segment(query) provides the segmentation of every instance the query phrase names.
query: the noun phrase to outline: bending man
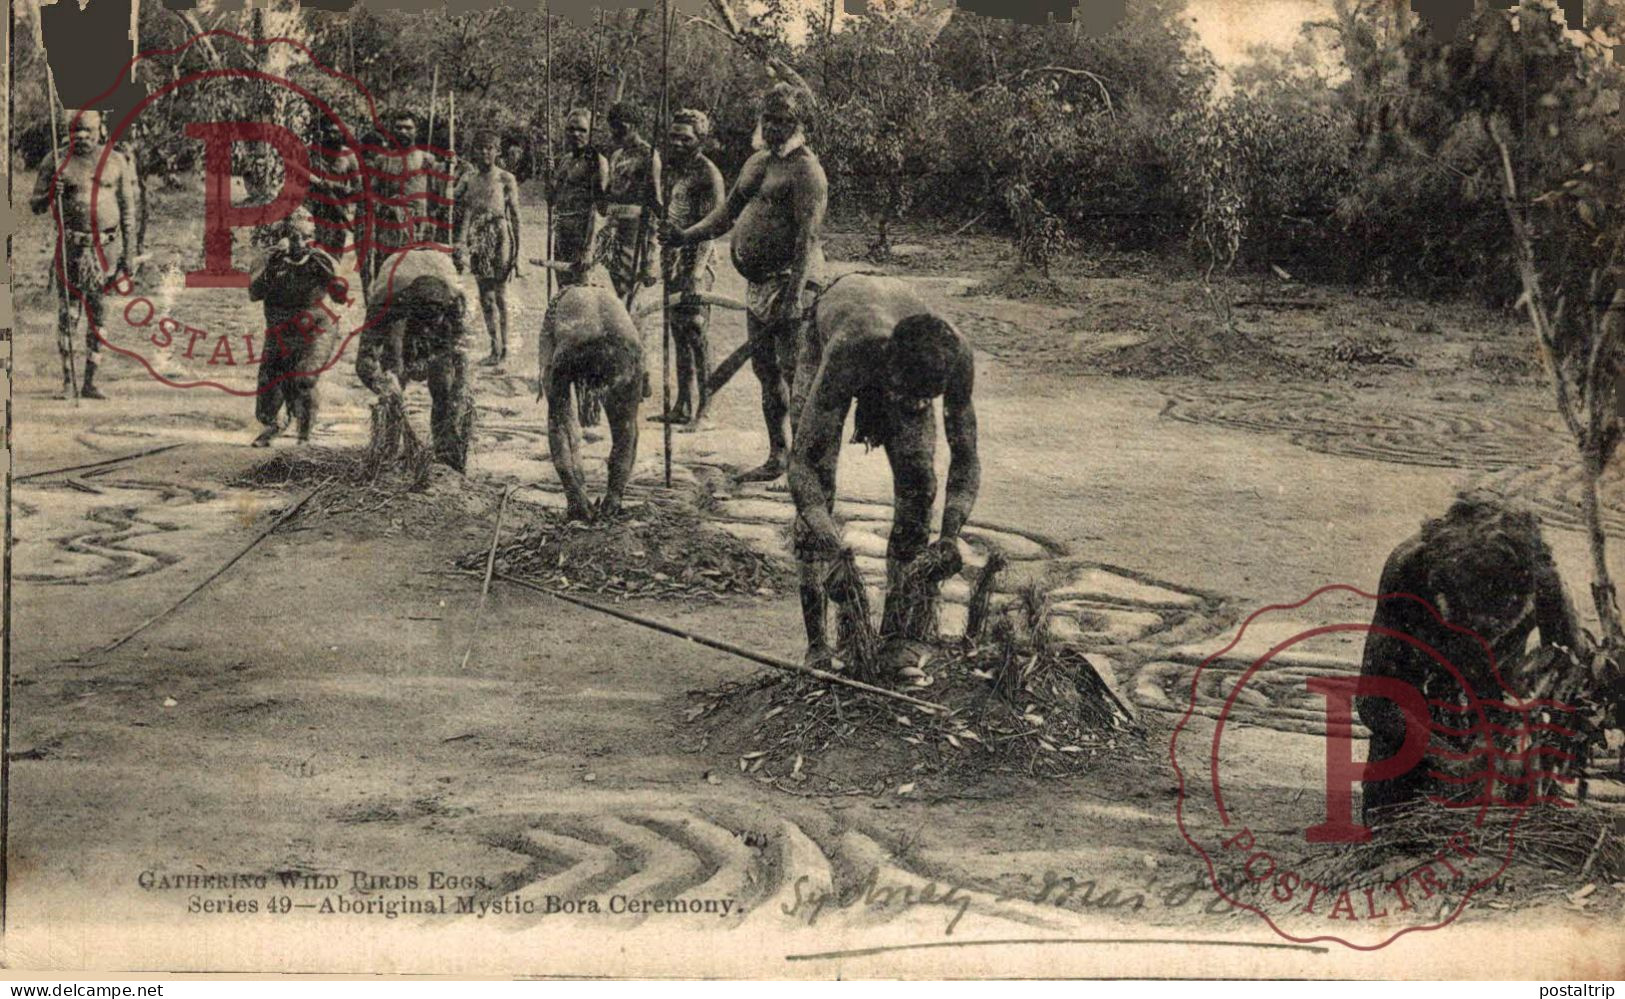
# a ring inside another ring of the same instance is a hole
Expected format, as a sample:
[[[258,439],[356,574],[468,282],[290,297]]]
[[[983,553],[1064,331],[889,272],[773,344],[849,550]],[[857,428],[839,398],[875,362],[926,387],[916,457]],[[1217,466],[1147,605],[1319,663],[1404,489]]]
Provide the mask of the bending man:
[[[556,296],[547,313],[539,343],[541,379],[548,403],[548,432],[551,456],[567,500],[567,514],[571,519],[590,520],[618,513],[636,458],[639,404],[644,393],[644,363],[640,337],[622,302],[606,282],[568,286]],[[605,495],[595,511],[587,498],[580,458],[580,430],[571,400],[572,388],[579,395],[593,393],[601,399],[609,424],[612,441]]]
[[[815,666],[830,659],[823,580],[844,545],[832,515],[842,434],[849,408],[856,402],[854,442],[884,447],[894,480],[894,518],[887,551],[887,590],[882,637],[932,638],[924,634],[908,634],[905,621],[921,622],[935,616],[906,613],[914,602],[936,598],[933,592],[911,592],[904,569],[930,546],[930,519],[936,495],[934,398],[943,397],[943,423],[950,451],[945,504],[937,543],[945,565],[958,565],[957,538],[975,503],[980,475],[974,402],[974,367],[971,349],[958,332],[894,279],[850,275],[835,282],[817,302],[814,320],[828,346],[809,388],[790,462],[789,483],[796,505],[795,550],[802,567],[801,597],[808,642],[807,662]]]

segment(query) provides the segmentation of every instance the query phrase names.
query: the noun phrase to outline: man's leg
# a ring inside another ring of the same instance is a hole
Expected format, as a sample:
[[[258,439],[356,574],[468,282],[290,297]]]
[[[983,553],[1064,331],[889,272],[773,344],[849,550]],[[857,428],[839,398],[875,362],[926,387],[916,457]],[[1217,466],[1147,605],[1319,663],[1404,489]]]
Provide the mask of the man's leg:
[[[935,420],[933,408],[928,407],[921,412],[898,414],[895,429],[885,448],[894,479],[894,520],[887,551],[887,590],[881,626],[882,636],[916,639],[934,639],[937,619],[937,584],[916,580],[905,583],[907,566],[925,550],[930,540],[930,519],[938,486],[934,468]]]
[[[75,310],[72,305],[71,293],[58,290],[58,336],[57,343],[62,369],[62,387],[58,397],[65,399],[73,397],[76,393],[76,374],[72,346],[72,338],[76,332],[74,318]]]
[[[567,518],[571,520],[591,520],[591,510],[585,491],[585,481],[579,458],[581,440],[575,410],[571,405],[571,385],[565,378],[550,374],[547,388],[548,408],[548,432],[550,457],[567,499]]]
[[[83,289],[85,305],[86,332],[85,337],[86,355],[83,380],[80,389],[81,398],[106,399],[105,395],[95,383],[95,376],[100,360],[101,339],[99,333],[105,319],[105,301],[98,287],[88,286]]]
[[[453,350],[435,364],[427,380],[431,395],[431,429],[435,459],[462,473],[466,473],[466,459],[472,433],[472,401],[469,394],[465,362],[460,352]]]
[[[767,460],[760,466],[739,476],[741,482],[774,481],[786,472],[788,449],[786,435],[786,422],[789,406],[788,393],[780,365],[780,352],[774,336],[774,326],[747,312],[747,333],[751,347],[751,363],[761,388],[763,418],[766,425],[770,451]]]
[[[499,343],[499,332],[495,310],[495,279],[477,276],[476,281],[478,290],[481,312],[490,343],[490,354],[479,363],[485,366],[494,366],[500,362],[502,352]]]
[[[262,354],[257,376],[257,389],[255,399],[255,416],[264,429],[251,444],[256,447],[268,447],[273,439],[285,428],[282,420],[283,396],[287,380],[277,381],[285,366],[269,347]]]
[[[692,346],[695,336],[692,313],[686,310],[679,311],[674,309],[671,314],[671,334],[675,357],[675,369],[677,394],[671,410],[664,418],[671,422],[680,424],[689,422],[693,412],[693,394],[691,385],[694,375],[694,353]]]
[[[499,362],[505,361],[509,342],[509,315],[506,297],[506,283],[505,279],[500,278],[495,280],[492,293],[495,313],[497,321],[499,344]]]
[[[824,582],[831,568],[830,553],[818,549],[803,519],[798,515],[792,524],[792,544],[799,568],[799,592],[808,647],[804,664],[817,668],[828,668],[833,655],[828,639],[827,624],[828,597]],[[835,493],[836,454],[824,460],[816,470],[827,497],[827,508],[833,512]],[[839,636],[844,646],[845,632]]]
[[[294,380],[291,386],[293,393],[292,415],[296,421],[298,439],[300,443],[308,443],[312,432],[318,408],[318,399],[317,378],[313,376],[302,376]]]

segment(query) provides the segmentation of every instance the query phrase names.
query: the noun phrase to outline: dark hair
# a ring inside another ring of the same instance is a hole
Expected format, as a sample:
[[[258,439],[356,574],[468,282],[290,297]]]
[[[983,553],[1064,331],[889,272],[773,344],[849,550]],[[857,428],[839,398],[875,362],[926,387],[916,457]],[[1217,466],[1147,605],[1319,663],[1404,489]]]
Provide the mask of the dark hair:
[[[628,129],[640,129],[644,123],[644,115],[641,107],[631,101],[623,101],[614,103],[609,109],[607,115],[608,122],[612,125],[617,123],[625,125]]]
[[[762,110],[766,112],[772,110],[780,111],[801,123],[805,123],[811,102],[811,95],[803,89],[788,83],[781,82],[773,85],[762,95]]]
[[[1427,552],[1426,581],[1431,595],[1441,594],[1470,615],[1482,618],[1497,618],[1516,611],[1516,606],[1536,588],[1536,567],[1553,559],[1541,536],[1539,520],[1533,513],[1487,491],[1477,490],[1461,494],[1442,517],[1426,521],[1422,529],[1423,549]]]
[[[553,358],[554,377],[563,379],[579,387],[593,389],[612,389],[642,378],[642,358],[635,342],[620,336],[607,335],[571,345]]]
[[[943,394],[962,349],[960,337],[947,322],[934,315],[924,313],[906,317],[894,328],[891,338],[891,362],[894,366],[893,380],[900,390],[916,398],[933,398]]]

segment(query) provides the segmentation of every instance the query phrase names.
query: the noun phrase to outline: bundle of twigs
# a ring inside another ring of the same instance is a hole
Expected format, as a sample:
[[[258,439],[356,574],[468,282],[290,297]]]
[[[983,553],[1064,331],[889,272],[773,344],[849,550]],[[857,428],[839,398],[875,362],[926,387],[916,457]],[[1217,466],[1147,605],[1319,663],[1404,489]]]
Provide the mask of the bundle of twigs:
[[[825,590],[836,605],[837,627],[837,654],[854,677],[865,682],[875,683],[882,680],[881,641],[873,621],[866,588],[856,565],[855,556],[849,548],[830,564],[825,580]]]
[[[1346,846],[1334,854],[1293,866],[1301,873],[1325,884],[1352,884],[1377,871],[1397,868],[1431,859],[1452,836],[1466,835],[1466,844],[1481,856],[1498,859],[1509,854],[1512,868],[1534,869],[1575,879],[1608,883],[1625,880],[1625,841],[1620,840],[1625,817],[1587,805],[1568,807],[1545,805],[1523,809],[1501,808],[1484,811],[1481,823],[1479,810],[1423,805],[1398,810],[1375,827],[1371,841]]]
[[[413,489],[423,488],[429,478],[432,453],[421,441],[412,427],[401,394],[385,394],[373,406],[371,412],[371,434],[366,456],[366,470],[370,479],[374,479],[393,466],[405,471]]]
[[[633,514],[587,524],[548,512],[496,548],[495,571],[553,589],[612,596],[712,600],[732,596],[770,596],[788,587],[792,575],[788,565],[713,527],[692,511],[673,505],[648,503]],[[483,571],[489,554],[487,549],[470,552],[456,562],[459,568]]]

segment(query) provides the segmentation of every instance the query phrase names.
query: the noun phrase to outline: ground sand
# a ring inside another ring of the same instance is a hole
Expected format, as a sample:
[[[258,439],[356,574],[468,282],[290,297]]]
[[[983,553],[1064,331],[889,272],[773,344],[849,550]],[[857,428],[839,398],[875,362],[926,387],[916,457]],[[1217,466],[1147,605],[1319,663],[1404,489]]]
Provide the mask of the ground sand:
[[[48,477],[14,484],[8,943],[14,965],[455,969],[489,951],[508,969],[921,974],[932,954],[791,963],[734,947],[565,956],[524,942],[638,921],[511,918],[504,934],[445,944],[474,925],[407,919],[338,925],[308,913],[255,925],[187,913],[185,893],[142,890],[140,871],[464,872],[488,879],[483,895],[733,894],[751,910],[739,935],[806,925],[797,891],[859,885],[871,869],[900,883],[943,882],[981,891],[955,935],[1032,936],[1041,927],[1094,936],[1242,934],[1279,941],[1249,916],[1161,902],[1159,893],[1201,871],[1174,822],[1175,782],[1165,760],[1173,713],[1154,704],[1157,682],[1174,691],[1238,616],[1339,581],[1373,589],[1385,554],[1462,487],[1489,482],[1517,490],[1549,515],[1548,536],[1576,595],[1585,592],[1585,547],[1566,506],[1568,445],[1552,431],[1542,382],[1527,375],[1526,333],[1487,312],[1277,287],[1236,287],[1234,298],[1314,298],[1315,307],[1237,307],[1240,325],[1306,365],[1301,379],[1258,378],[1248,361],[1175,379],[1105,377],[1103,353],[1206,323],[1192,282],[1108,260],[1067,272],[1062,305],[962,296],[1004,266],[989,239],[909,245],[898,268],[959,323],[977,348],[983,486],[976,517],[993,536],[1036,539],[1029,567],[1129,629],[1197,593],[1207,611],[1181,635],[1151,633],[1111,648],[1152,732],[1145,754],[1072,781],[1023,783],[930,800],[888,794],[803,798],[761,786],[684,716],[688,692],[751,676],[753,663],[498,584],[465,670],[479,582],[444,570],[490,538],[489,503],[436,528],[388,517],[350,536],[318,516],[282,529],[176,613],[110,654],[95,651],[171,603],[219,565],[297,495],[226,486],[257,459],[250,401],[211,389],[173,390],[125,359],[106,365],[106,403],[51,401],[57,375],[43,273],[48,227],[32,218],[17,237],[12,464],[18,476],[179,441],[186,446],[89,475]],[[543,277],[530,269],[515,288],[517,347],[507,376],[478,375],[482,433],[469,470],[479,482],[552,485],[543,412],[529,384]],[[1320,740],[1277,721],[1266,705],[1239,729],[1235,782],[1267,805],[1259,823],[1287,827],[1319,793]],[[776,656],[798,658],[799,614],[790,596],[743,604],[632,604],[639,612]],[[721,395],[710,428],[676,437],[679,476],[700,480],[762,457],[755,384],[747,369]],[[949,909],[859,906],[820,917],[809,951],[941,937]],[[1605,886],[1583,913],[1549,893],[1526,924],[1569,933],[1564,946],[1616,956],[1618,889]],[[323,380],[322,444],[364,440],[366,400],[346,359]],[[1331,959],[1316,951],[1252,951],[1185,968],[1319,974]],[[884,456],[850,449],[840,469],[843,499],[889,501]],[[174,308],[201,325],[256,322],[245,295],[173,293]],[[1388,952],[1411,967],[1515,974],[1528,963],[1463,965],[1459,949],[1429,947],[1420,934]],[[1387,338],[1417,366],[1322,364],[1337,338]],[[195,223],[157,213],[152,275],[196,248]],[[1093,904],[1023,906],[993,897],[1038,898],[1048,873],[1098,881]],[[999,972],[1100,969],[1100,951],[1003,955]],[[771,523],[787,507],[780,491],[736,492],[734,525]],[[400,949],[395,965],[357,943],[363,931],[404,946],[426,927],[441,935],[432,947]],[[743,339],[741,315],[718,311],[712,333],[718,359]],[[1507,385],[1464,366],[1474,350],[1513,358]],[[1151,947],[1113,957],[1119,973],[1168,973]],[[642,441],[643,479],[654,485],[660,436],[651,424]],[[1474,909],[1467,929],[1507,926],[1533,885],[1508,913]],[[542,487],[516,493],[519,504],[557,502]],[[719,291],[740,296],[740,279],[724,266]],[[244,366],[222,380],[247,388],[253,372]],[[112,924],[124,943],[98,938],[93,928]],[[297,951],[275,943],[306,931]]]

